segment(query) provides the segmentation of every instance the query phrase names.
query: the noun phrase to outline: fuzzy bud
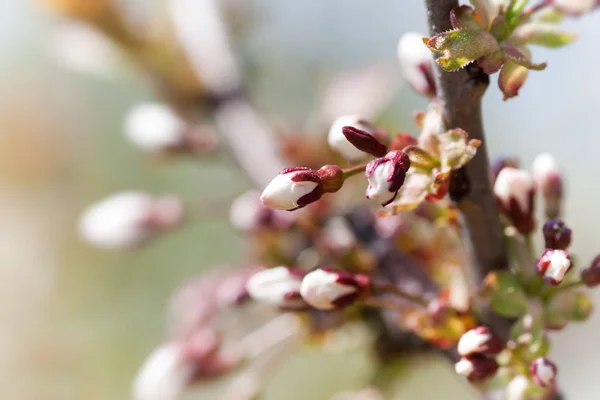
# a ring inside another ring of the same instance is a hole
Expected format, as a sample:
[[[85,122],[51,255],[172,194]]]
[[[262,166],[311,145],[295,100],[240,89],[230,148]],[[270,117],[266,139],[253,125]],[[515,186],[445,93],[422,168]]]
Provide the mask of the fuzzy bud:
[[[153,152],[162,152],[174,149],[182,146],[185,140],[184,133],[186,124],[170,107],[164,104],[156,103],[143,103],[135,106],[129,113],[126,118],[124,127],[126,135],[130,142],[144,151]]]
[[[493,377],[497,371],[499,367],[495,359],[480,355],[474,355],[463,357],[455,364],[455,370],[457,374],[467,377],[468,381],[475,382],[482,381]]]
[[[581,273],[581,277],[586,286],[591,287],[595,287],[600,285],[600,255],[597,255],[589,267],[584,269]]]
[[[247,281],[246,288],[250,297],[259,302],[288,309],[297,309],[304,308],[305,304],[300,295],[300,289],[302,281],[302,273],[298,270],[282,266],[272,268],[263,270],[256,273]]]
[[[79,232],[82,238],[91,244],[99,248],[114,250],[132,248],[141,244],[151,237],[154,233],[171,228],[179,223],[183,214],[181,201],[173,196],[156,197],[140,192],[122,192],[111,196],[90,206],[82,215],[79,224]]]
[[[368,180],[369,184],[366,190],[366,198],[379,202],[383,207],[392,202],[396,197],[398,192],[405,181],[406,174],[410,167],[410,160],[407,154],[401,151],[395,150],[390,152],[384,157],[373,160],[367,164],[365,174]]]
[[[362,140],[365,143],[368,139],[363,135],[369,135],[373,136],[375,129],[364,119],[357,115],[348,115],[340,117],[334,121],[329,131],[328,138],[328,143],[331,148],[349,160],[356,160],[365,157],[365,152],[356,147],[352,142],[350,142],[344,133],[343,129],[346,127],[351,127],[361,132]],[[375,141],[377,140],[373,137]]]
[[[557,285],[561,283],[565,275],[571,267],[572,263],[567,252],[563,250],[546,249],[537,262],[537,270],[539,275],[545,280],[552,285]]]
[[[328,268],[319,268],[307,274],[302,281],[300,292],[304,300],[310,305],[318,309],[327,310],[337,309],[351,304],[361,296],[370,292],[370,279],[365,275],[356,275],[349,273]]]
[[[433,71],[434,71],[434,60],[431,52],[423,42],[424,35],[414,32],[408,32],[403,35],[398,42],[397,53],[404,77],[408,84],[415,90],[425,96],[432,97],[436,95],[436,89]]]
[[[490,329],[484,326],[480,326],[464,333],[461,337],[457,346],[457,350],[460,356],[467,356],[475,354],[498,354],[504,347],[504,343],[490,331]]]
[[[366,153],[379,157],[384,156],[387,152],[386,146],[378,141],[373,135],[365,131],[356,128],[352,126],[344,126],[341,131],[348,141],[358,149]]]
[[[530,366],[530,372],[532,376],[535,383],[542,387],[546,387],[554,385],[555,380],[557,373],[557,368],[555,364],[546,358],[540,357],[533,361]]]
[[[557,249],[564,250],[570,245],[572,237],[572,233],[571,229],[566,226],[563,221],[559,220],[548,220],[544,225],[542,230],[544,237],[545,243],[545,247],[551,249]]]
[[[528,172],[510,167],[507,167],[502,169],[498,175],[494,185],[494,192],[501,212],[505,214],[522,234],[528,234],[532,232],[535,226],[534,215],[534,196],[535,190],[532,178]]]
[[[563,195],[563,181],[560,168],[553,156],[549,153],[544,153],[539,155],[534,159],[532,171],[535,184],[537,188],[542,194],[544,198],[546,207],[546,214],[548,218],[556,218],[560,213],[561,204]]]

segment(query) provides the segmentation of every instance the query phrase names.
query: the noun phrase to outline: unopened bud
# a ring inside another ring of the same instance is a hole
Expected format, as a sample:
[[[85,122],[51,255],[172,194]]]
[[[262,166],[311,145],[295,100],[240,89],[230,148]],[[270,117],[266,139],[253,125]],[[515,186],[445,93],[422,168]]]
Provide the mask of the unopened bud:
[[[131,143],[143,150],[151,152],[161,152],[174,149],[183,145],[184,139],[185,122],[166,104],[152,103],[143,103],[135,106],[128,114],[125,121],[125,132]]]
[[[572,263],[567,252],[563,250],[546,249],[537,262],[537,270],[539,275],[545,280],[552,285],[557,285],[561,283],[565,275],[571,267]]]
[[[597,255],[589,267],[584,269],[581,273],[581,277],[586,286],[591,287],[595,287],[600,285],[600,255]]]
[[[554,384],[557,373],[557,368],[555,364],[548,359],[543,357],[540,357],[533,361],[530,366],[530,372],[536,384],[540,386],[545,387],[551,386]]]
[[[154,234],[162,230],[170,228],[178,224],[182,216],[182,206],[180,200],[172,196],[156,197],[140,192],[122,192],[111,196],[90,206],[82,215],[79,224],[79,232],[82,238],[96,247],[114,250],[132,248],[143,243]]]
[[[231,224],[237,229],[243,232],[251,232],[266,228],[269,229],[282,229],[288,227],[293,224],[296,218],[294,213],[271,209],[263,204],[260,199],[261,193],[255,190],[251,190],[237,197],[232,203],[229,216]]]
[[[367,132],[351,126],[344,126],[341,131],[348,141],[358,149],[366,153],[379,157],[384,156],[387,152],[386,146],[378,141],[373,135]]]
[[[556,218],[560,213],[561,204],[563,195],[563,181],[560,168],[553,156],[549,153],[544,153],[539,155],[534,159],[533,166],[533,177],[536,187],[542,194],[544,198],[546,207],[546,214],[548,218]]]
[[[300,289],[302,281],[302,274],[299,270],[293,269],[283,266],[279,266],[255,273],[247,282],[246,288],[251,298],[259,302],[288,309],[298,309],[306,306],[300,295]]]
[[[473,355],[469,356],[463,357],[455,364],[455,370],[457,374],[467,377],[468,381],[475,382],[482,381],[493,377],[496,373],[499,367],[495,359],[480,355]]]
[[[331,148],[349,160],[355,160],[360,159],[366,156],[366,153],[358,148],[351,142],[347,138],[343,131],[344,127],[351,127],[359,130],[362,134],[373,135],[375,131],[374,127],[369,124],[365,119],[357,115],[347,115],[340,117],[334,121],[329,131],[328,138],[328,143]],[[363,136],[363,142],[365,139]]]
[[[406,81],[415,90],[425,96],[431,97],[436,95],[436,89],[434,75],[434,63],[432,53],[423,42],[424,35],[414,32],[410,32],[405,34],[400,38],[397,49],[399,61]]]
[[[365,172],[365,176],[367,177],[369,184],[366,190],[366,197],[379,203],[383,206],[387,205],[395,199],[406,178],[406,174],[410,167],[410,160],[407,154],[401,151],[395,150],[388,153],[385,157],[376,159],[368,163]]]
[[[559,220],[548,220],[544,225],[542,230],[543,232],[545,243],[545,247],[551,249],[559,249],[564,250],[570,245],[572,237],[572,233],[571,229],[566,226],[563,221]]]
[[[362,295],[369,293],[371,284],[369,278],[365,275],[353,274],[328,268],[320,268],[307,274],[302,281],[300,292],[304,300],[310,305],[318,309],[327,310],[331,310],[343,307],[352,303]]]
[[[498,175],[494,185],[494,192],[501,212],[505,214],[522,234],[530,234],[534,229],[535,225],[534,216],[534,195],[535,191],[532,179],[528,171],[507,167],[502,169]]]
[[[497,177],[501,170],[507,167],[516,168],[514,169],[519,169],[520,165],[519,159],[512,157],[508,157],[505,156],[496,158],[491,164],[490,167],[490,178],[492,183],[494,183]]]
[[[297,167],[282,170],[278,176],[274,178],[264,190],[261,196],[261,201],[268,207],[276,209],[292,211],[305,206],[317,200],[322,196],[323,192],[319,185],[320,180],[317,174],[309,168]]]
[[[460,356],[467,356],[475,354],[496,354],[503,350],[504,346],[504,343],[490,331],[490,329],[484,326],[480,326],[464,333],[461,337],[456,348]]]

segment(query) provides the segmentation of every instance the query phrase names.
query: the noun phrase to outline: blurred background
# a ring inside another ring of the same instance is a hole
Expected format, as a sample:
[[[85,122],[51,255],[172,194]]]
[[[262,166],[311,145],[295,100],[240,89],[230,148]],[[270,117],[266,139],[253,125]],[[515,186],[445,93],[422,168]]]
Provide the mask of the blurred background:
[[[156,94],[148,78],[114,48],[108,45],[73,53],[76,42],[60,39],[67,19],[51,11],[46,0],[3,0],[0,6],[0,262],[0,399],[128,399],[132,379],[144,358],[163,339],[165,307],[172,291],[186,278],[221,265],[240,262],[244,248],[243,240],[230,227],[226,208],[203,213],[191,223],[137,251],[112,253],[95,250],[77,239],[77,217],[88,204],[119,190],[134,189],[177,194],[189,202],[229,199],[249,188],[227,157],[153,159],[134,149],[123,137],[123,118],[134,104],[153,99]],[[396,40],[407,31],[427,32],[422,1],[365,0],[226,0],[235,49],[256,106],[266,114],[300,127],[310,116],[323,83],[339,72],[382,60],[396,67]],[[493,78],[485,100],[485,120],[491,154],[519,155],[525,167],[539,152],[551,151],[565,169],[568,187],[566,218],[575,231],[574,251],[584,264],[600,250],[595,234],[599,218],[591,213],[600,200],[597,113],[599,85],[597,39],[600,35],[600,15],[594,14],[564,24],[579,35],[579,41],[559,51],[536,49],[533,61],[549,61],[546,72],[533,72],[517,98],[504,103]],[[329,399],[336,391],[361,387],[371,364],[365,352],[320,355],[307,349],[293,358],[278,373],[268,392],[268,399]],[[596,399],[600,394],[600,381],[595,379],[600,350],[596,340],[600,317],[597,312],[587,324],[573,325],[554,335],[553,357],[560,366],[560,381],[569,399]],[[447,365],[422,360],[408,365],[408,379],[398,384],[398,398],[465,398],[468,394]],[[426,101],[402,85],[385,113],[386,124],[399,130],[415,131],[411,113],[426,106]],[[162,13],[161,0],[128,0],[123,5],[140,29],[150,29],[144,22]]]

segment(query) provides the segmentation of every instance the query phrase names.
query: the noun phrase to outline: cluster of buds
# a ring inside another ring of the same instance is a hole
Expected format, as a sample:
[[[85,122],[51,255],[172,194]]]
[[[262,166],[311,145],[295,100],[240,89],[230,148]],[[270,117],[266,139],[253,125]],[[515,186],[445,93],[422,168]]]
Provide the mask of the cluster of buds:
[[[565,275],[573,265],[566,249],[570,245],[572,236],[571,230],[565,225],[563,221],[557,220],[549,220],[545,223],[542,231],[544,236],[546,249],[538,260],[537,265],[537,271],[539,275],[543,277],[546,281],[552,285],[557,285],[561,283]]]
[[[490,378],[496,374],[499,366],[493,356],[501,352],[505,347],[503,342],[490,331],[488,327],[480,326],[463,334],[458,343],[457,350],[461,358],[455,365],[455,371],[459,374],[465,376],[469,381],[473,382],[482,381]]]
[[[81,237],[90,244],[102,249],[117,250],[134,248],[140,245],[159,232],[170,229],[178,225],[182,218],[183,212],[182,202],[178,198],[171,196],[161,196],[157,197],[141,192],[122,192],[113,195],[88,207],[81,216],[79,223],[79,232]]]
[[[410,167],[410,160],[407,154],[402,151],[394,150],[386,154],[384,157],[373,160],[367,164],[365,174],[369,183],[365,194],[367,198],[378,202],[383,206],[385,206],[393,201],[396,197],[406,178],[406,174]]]

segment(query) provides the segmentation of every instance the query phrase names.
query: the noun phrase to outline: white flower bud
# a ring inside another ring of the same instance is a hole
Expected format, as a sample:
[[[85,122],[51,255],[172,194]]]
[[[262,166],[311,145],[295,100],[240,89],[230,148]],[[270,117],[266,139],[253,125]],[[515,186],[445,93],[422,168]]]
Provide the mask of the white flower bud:
[[[455,365],[455,372],[460,375],[464,376],[468,376],[472,373],[474,372],[474,366],[472,362],[468,359],[466,358],[461,358]]]
[[[540,258],[537,263],[538,274],[551,284],[556,285],[560,284],[564,278],[565,275],[571,267],[572,263],[567,252],[563,250],[551,249],[547,249]]]
[[[365,174],[369,183],[365,194],[367,198],[375,201],[385,206],[394,200],[406,177],[406,173],[410,166],[410,160],[404,152],[395,150],[390,152],[384,157],[373,160],[367,164]]]
[[[506,388],[505,392],[505,396],[506,400],[528,400],[529,396],[528,395],[532,384],[526,376],[522,375],[517,375],[509,382]]]
[[[357,148],[351,143],[347,139],[343,133],[342,129],[346,126],[350,126],[373,135],[373,127],[358,115],[347,115],[340,117],[334,121],[329,131],[328,138],[328,143],[331,148],[349,160],[356,160],[365,157],[367,154]]]
[[[433,75],[433,66],[434,60],[431,52],[423,42],[424,35],[414,32],[408,32],[403,35],[398,42],[397,53],[405,80],[418,92],[426,96],[430,96],[434,95],[436,90]]]
[[[178,400],[189,384],[193,377],[195,370],[194,364],[185,360],[183,345],[174,342],[168,343],[156,349],[146,360],[134,381],[133,390],[133,396],[135,400]]]
[[[175,148],[182,145],[185,139],[184,137],[185,123],[170,107],[164,104],[154,103],[143,103],[135,106],[129,113],[126,118],[124,127],[126,135],[130,142],[144,151],[153,152],[160,152]]]
[[[342,307],[351,303],[358,297],[360,289],[359,285],[352,274],[320,268],[311,272],[304,277],[301,284],[300,293],[305,301],[310,305],[316,308],[324,310],[331,310]]]
[[[278,176],[274,178],[264,190],[261,196],[261,201],[268,207],[281,210],[293,210],[304,206],[320,198],[321,193],[318,189],[319,184],[317,180],[303,180],[302,175],[308,172],[304,169],[292,169],[288,170],[284,170]]]
[[[300,290],[302,279],[301,273],[284,266],[278,266],[278,267],[266,269],[256,273],[247,281],[246,288],[250,297],[259,302],[275,306],[287,308],[301,308],[306,305],[300,296]]]
[[[393,182],[388,181],[388,177],[391,176],[392,170],[394,166],[392,162],[386,162],[377,166],[372,175],[368,179],[369,184],[366,191],[366,196],[367,198],[378,202],[382,204],[388,204],[396,197],[397,193],[389,190]]]
[[[487,327],[480,326],[464,333],[461,337],[456,348],[460,356],[467,356],[473,354],[496,354],[501,351],[504,346],[502,342],[496,337],[492,333]]]
[[[549,153],[541,153],[534,159],[532,172],[534,181],[536,186],[540,191],[544,197],[546,208],[546,213],[549,218],[555,218],[559,215],[563,191],[563,182],[560,168],[554,157]]]
[[[533,202],[534,186],[532,176],[526,171],[510,167],[506,167],[501,170],[496,179],[494,186],[494,193],[499,202],[500,207],[502,212],[508,216],[519,231],[524,234],[531,233],[535,225],[533,218]]]
[[[533,361],[530,367],[530,371],[532,375],[535,382],[540,386],[545,387],[553,385],[557,374],[557,368],[555,364],[546,358],[540,357]]]

